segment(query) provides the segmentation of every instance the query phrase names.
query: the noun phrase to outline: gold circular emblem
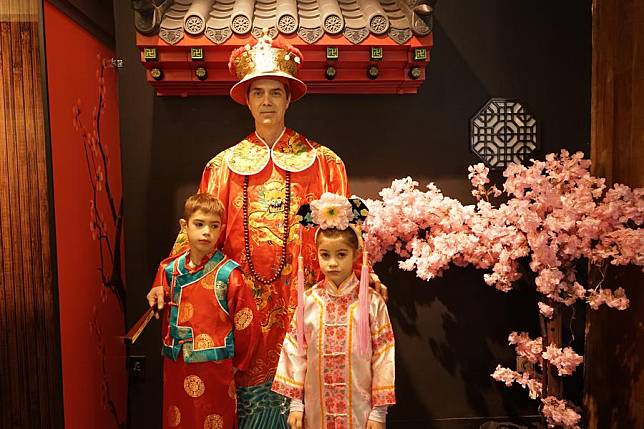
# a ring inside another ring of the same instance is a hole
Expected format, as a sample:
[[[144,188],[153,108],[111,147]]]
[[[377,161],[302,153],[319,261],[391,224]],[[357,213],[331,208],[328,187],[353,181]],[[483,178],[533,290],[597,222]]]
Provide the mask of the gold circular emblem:
[[[167,414],[168,425],[173,428],[178,426],[180,424],[181,420],[181,415],[180,411],[178,407],[174,405],[172,405],[168,407]]]
[[[193,317],[194,311],[193,305],[187,302],[185,303],[181,303],[180,306],[179,311],[179,315],[178,319],[179,323],[184,323],[188,321]]]
[[[184,380],[184,389],[189,396],[193,398],[199,397],[204,394],[205,389],[205,385],[203,381],[199,377],[195,375],[188,375]]]
[[[216,414],[212,414],[207,416],[204,422],[204,429],[222,429],[223,427],[223,418],[219,415]]]
[[[253,315],[252,311],[248,307],[244,307],[244,308],[240,310],[235,314],[234,319],[235,326],[236,330],[242,330],[248,327],[253,319]]]
[[[214,346],[214,342],[211,336],[207,334],[199,334],[196,338],[194,350],[201,350],[211,348],[215,347]]]

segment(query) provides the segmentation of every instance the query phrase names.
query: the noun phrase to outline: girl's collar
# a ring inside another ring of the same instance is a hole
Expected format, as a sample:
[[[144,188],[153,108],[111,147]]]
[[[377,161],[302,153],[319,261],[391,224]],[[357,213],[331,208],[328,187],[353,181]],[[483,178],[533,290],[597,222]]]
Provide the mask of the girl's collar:
[[[332,281],[325,279],[324,282],[324,287],[327,292],[332,295],[339,296],[345,295],[357,289],[359,282],[354,272],[349,277],[342,282],[338,287]]]

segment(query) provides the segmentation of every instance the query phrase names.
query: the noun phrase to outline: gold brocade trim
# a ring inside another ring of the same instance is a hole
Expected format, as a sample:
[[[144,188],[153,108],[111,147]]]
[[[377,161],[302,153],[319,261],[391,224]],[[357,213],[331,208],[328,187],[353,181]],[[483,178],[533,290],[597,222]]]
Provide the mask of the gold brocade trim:
[[[318,362],[323,362],[323,350],[324,322],[325,308],[323,302],[317,294],[313,293],[311,295],[314,300],[320,307],[319,326],[322,329],[319,329],[318,342]],[[320,416],[324,416],[324,404],[322,368],[318,368],[318,380],[320,400]]]
[[[273,47],[270,47],[272,59],[269,63],[272,67],[272,70],[265,69],[257,70],[257,65],[255,62],[255,56],[248,49],[233,59],[233,62],[235,69],[237,80],[242,80],[246,75],[257,73],[263,73],[281,71],[292,76],[296,76],[298,64],[293,60],[294,56],[285,49]]]
[[[253,175],[262,171],[266,166],[270,159],[270,150],[268,146],[260,141],[256,143],[246,139],[229,149],[226,158],[226,162],[230,170],[241,175]]]
[[[180,411],[178,407],[174,405],[172,405],[168,407],[167,414],[167,420],[169,427],[173,427],[172,428],[176,427],[180,424],[181,420],[181,415]]]
[[[205,385],[201,378],[195,375],[188,375],[184,380],[184,390],[190,397],[195,398],[202,396],[205,391]]]
[[[297,341],[293,336],[292,334],[288,333],[287,333],[285,337],[285,340],[289,342],[295,346],[297,347],[298,346],[298,342]]]
[[[220,415],[216,414],[212,414],[207,416],[205,420],[203,425],[204,429],[222,429],[223,427],[223,419]]]
[[[253,314],[251,308],[245,307],[237,312],[234,316],[235,329],[239,331],[243,330],[248,327],[251,323],[253,319]]]
[[[372,337],[376,337],[380,335],[382,333],[387,330],[392,330],[391,324],[387,323],[385,324],[379,328],[378,329],[376,332],[372,332]]]
[[[387,386],[383,386],[377,387],[372,388],[372,392],[389,391],[393,391],[395,390],[395,386],[391,385]]]
[[[316,149],[310,144],[308,140],[297,133],[294,133],[287,138],[279,140],[272,148],[271,155],[273,162],[279,167],[290,172],[300,172],[305,170],[313,164],[317,155]]]
[[[333,162],[337,164],[341,164],[342,162],[341,158],[334,152],[332,150],[325,146],[320,145],[316,143],[312,143],[313,147],[317,149],[325,160],[331,162]]]
[[[384,347],[379,350],[372,353],[372,358],[384,353],[395,346],[394,344],[390,344]]]
[[[348,376],[349,379],[347,383],[348,393],[348,400],[349,404],[348,409],[348,418],[349,422],[352,422],[352,390],[353,382],[352,377],[353,371],[351,370],[352,366],[353,346],[353,317],[352,317],[354,310],[358,305],[358,303],[354,303],[348,306],[348,348],[347,352],[348,358],[348,369],[349,367]]]
[[[271,148],[257,136],[250,136],[226,151],[225,160],[229,169],[235,173],[246,176],[256,174],[262,171],[271,159],[280,168],[289,172],[302,172],[313,165],[317,156],[317,149],[306,138],[291,130],[285,130],[283,134]]]

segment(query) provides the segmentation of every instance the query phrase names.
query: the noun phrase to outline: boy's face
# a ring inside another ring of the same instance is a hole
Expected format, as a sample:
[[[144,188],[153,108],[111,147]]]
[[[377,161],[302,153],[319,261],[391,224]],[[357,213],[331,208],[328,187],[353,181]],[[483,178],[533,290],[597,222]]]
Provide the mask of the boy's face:
[[[247,103],[250,110],[256,122],[266,126],[275,125],[283,124],[286,111],[289,105],[290,97],[287,92],[283,83],[277,80],[269,79],[257,79],[252,81],[248,92]]]
[[[198,256],[202,257],[214,250],[221,233],[223,225],[220,218],[217,214],[207,213],[201,210],[196,210],[188,220],[180,219],[181,230],[186,232],[189,243],[191,247],[191,251],[196,252]]]
[[[337,287],[353,273],[353,266],[357,253],[346,241],[342,236],[332,237],[319,236],[318,241],[317,251],[320,268],[326,279],[332,281]]]

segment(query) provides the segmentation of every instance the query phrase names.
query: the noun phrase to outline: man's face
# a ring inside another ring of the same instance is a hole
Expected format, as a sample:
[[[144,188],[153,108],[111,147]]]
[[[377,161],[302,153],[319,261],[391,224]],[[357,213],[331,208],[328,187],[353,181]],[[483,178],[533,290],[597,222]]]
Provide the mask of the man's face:
[[[285,113],[290,103],[290,96],[287,92],[283,83],[277,80],[269,79],[256,79],[251,82],[247,98],[247,104],[255,120],[256,124],[260,124],[268,126],[275,125],[283,125]]]

